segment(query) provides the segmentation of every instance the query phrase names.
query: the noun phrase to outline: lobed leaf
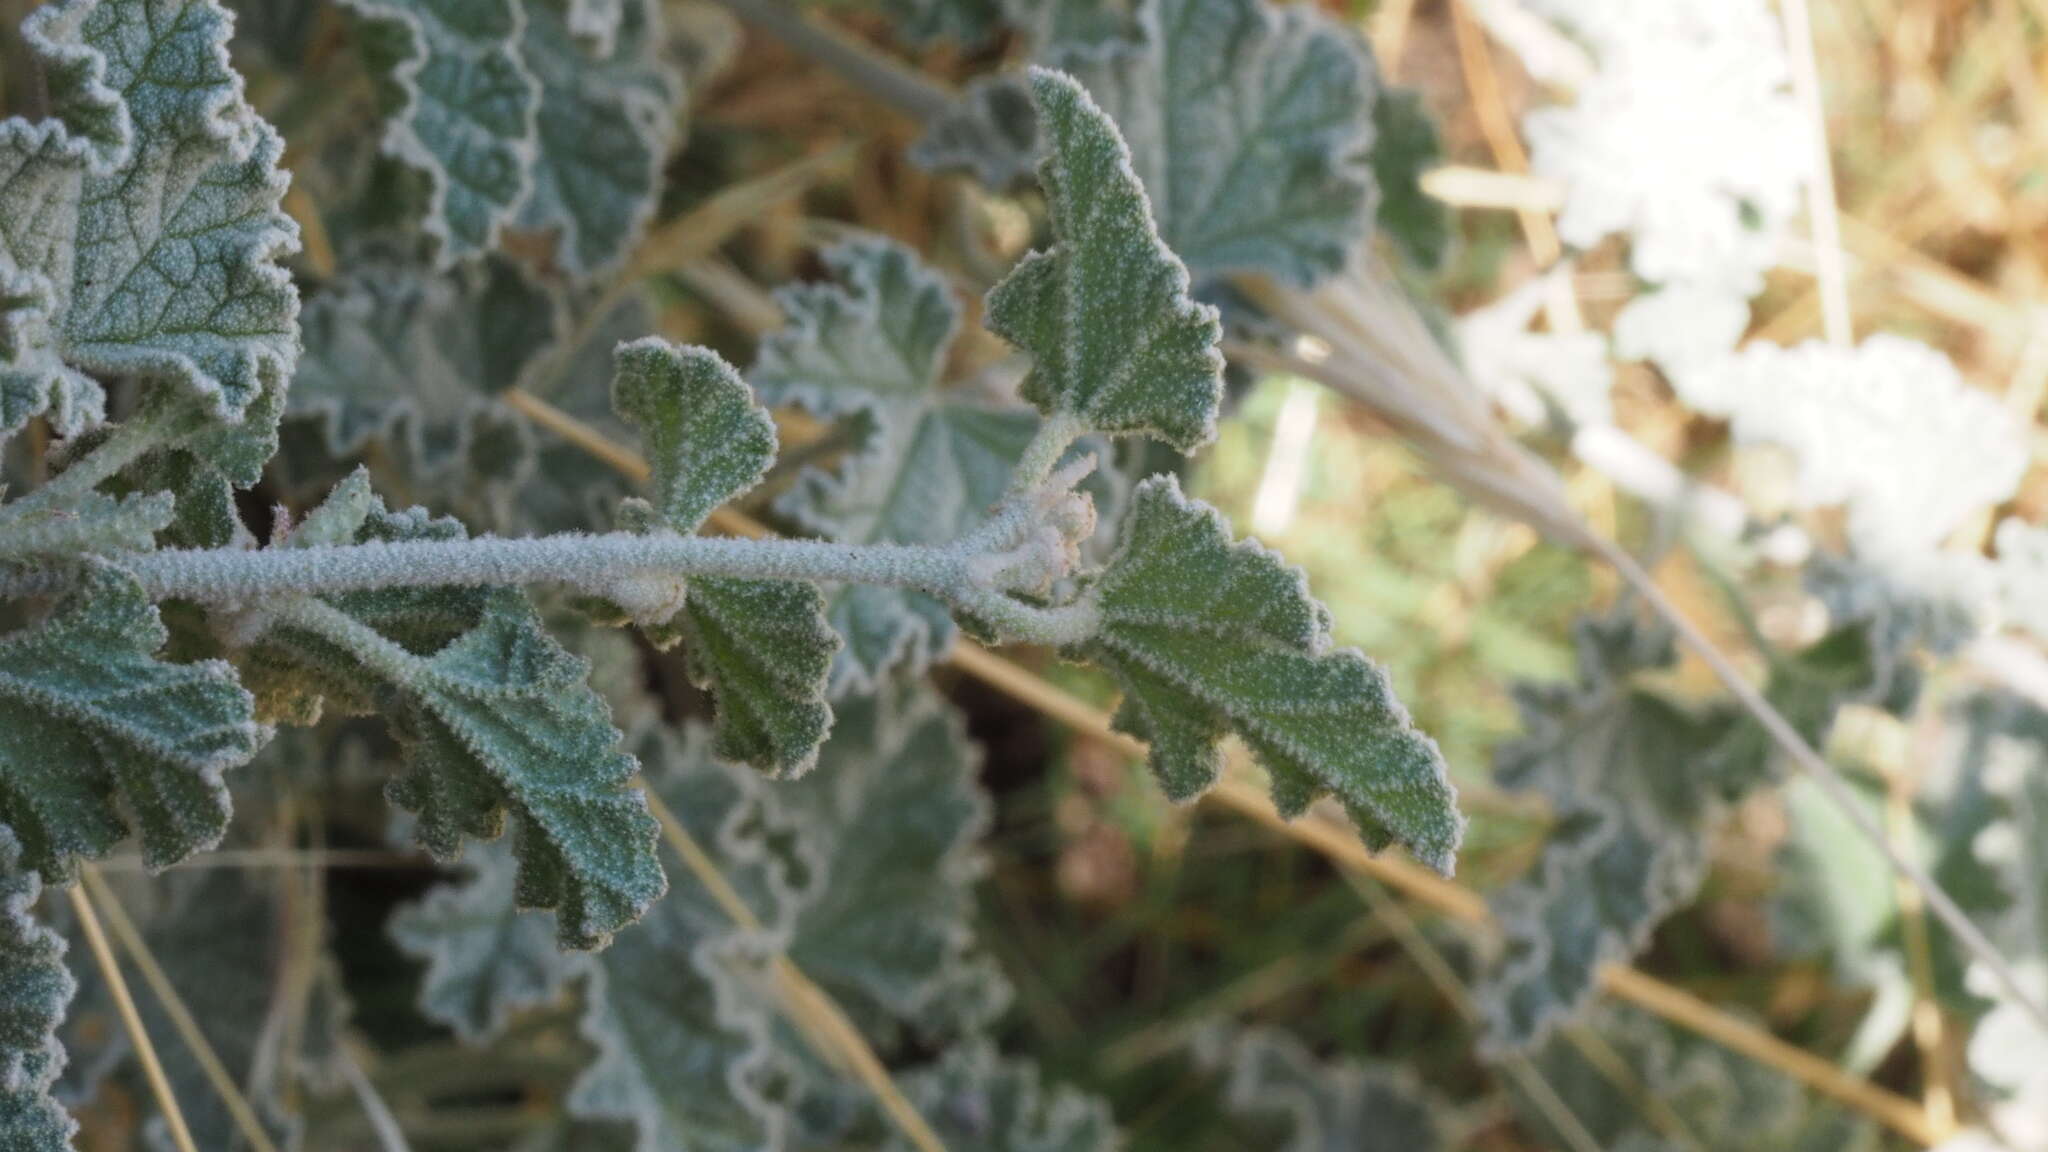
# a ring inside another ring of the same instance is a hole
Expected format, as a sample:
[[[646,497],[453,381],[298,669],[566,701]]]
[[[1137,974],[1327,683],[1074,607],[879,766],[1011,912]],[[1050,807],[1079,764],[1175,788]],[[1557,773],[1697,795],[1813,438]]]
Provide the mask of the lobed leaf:
[[[573,0],[535,0],[525,5],[521,58],[540,86],[531,188],[516,217],[521,229],[557,231],[556,262],[576,278],[595,276],[612,268],[631,250],[656,206],[662,165],[677,133],[681,86],[663,61],[659,6],[650,0],[616,0],[617,19]],[[592,38],[578,34],[595,30],[611,22],[610,36]]]
[[[213,0],[67,0],[32,14],[24,33],[58,79],[53,88],[56,117],[37,125],[15,118],[0,125],[0,167],[11,189],[10,211],[0,215],[0,357],[0,432],[12,432],[22,420],[54,407],[61,430],[75,431],[95,418],[102,401],[87,373],[141,377],[183,390],[223,421],[236,421],[263,392],[288,380],[297,356],[297,295],[278,260],[297,249],[297,227],[277,208],[288,179],[277,167],[282,141],[246,105],[225,48],[233,18]]]
[[[679,577],[636,581],[615,598],[660,647],[687,640],[689,676],[717,697],[714,743],[717,754],[780,775],[800,775],[810,768],[833,719],[824,689],[838,641],[824,617],[824,596],[810,583]],[[639,531],[691,533],[719,506],[752,488],[763,477],[776,452],[774,424],[733,369],[714,353],[650,338],[620,345],[616,353],[614,407],[643,431],[652,470],[653,507],[628,505],[629,527]]]
[[[1197,1065],[1225,1076],[1221,1095],[1230,1112],[1256,1119],[1279,1118],[1289,1135],[1277,1152],[1430,1152],[1446,1143],[1436,1117],[1447,1108],[1400,1066],[1345,1059],[1319,1060],[1307,1047],[1284,1031],[1265,1027],[1238,1028],[1219,1022],[1202,1029],[1192,1049]]]
[[[419,995],[419,1008],[427,1016],[452,1028],[459,1039],[474,1045],[499,1033],[515,1010],[555,999],[576,972],[572,958],[556,948],[553,916],[520,908],[516,887],[517,859],[503,840],[477,845],[465,855],[469,871],[463,882],[439,884],[418,901],[399,907],[387,924],[389,935],[401,950],[426,964]]]
[[[1124,1146],[1106,1101],[1061,1084],[1046,1085],[1038,1067],[1029,1061],[1003,1058],[987,1040],[969,1040],[946,1050],[934,1063],[901,1078],[903,1090],[948,1148],[985,1149],[991,1152],[1114,1152]],[[885,1146],[891,1152],[907,1152],[913,1146],[898,1132],[892,1131]]]
[[[1036,68],[1031,74],[1032,94],[1050,149],[1040,171],[1050,205],[1057,244],[1052,249],[1028,254],[988,296],[986,323],[991,330],[1033,355],[1033,366],[1022,395],[1049,417],[1076,420],[1085,428],[1113,435],[1147,434],[1188,452],[1212,439],[1221,390],[1220,327],[1215,309],[1192,300],[1187,269],[1161,239],[1128,150],[1114,124],[1072,77]]]
[[[1380,670],[1354,649],[1331,649],[1327,611],[1309,596],[1302,574],[1253,542],[1234,543],[1216,511],[1183,495],[1175,478],[1153,477],[1138,487],[1118,551],[1089,592],[1101,619],[1095,636],[1070,653],[1112,672],[1126,694],[1114,720],[1117,729],[1151,743],[1150,765],[1169,797],[1191,800],[1214,783],[1221,769],[1220,740],[1231,731],[1239,735],[1271,774],[1275,801],[1283,813],[1296,816],[1322,795],[1335,794],[1374,849],[1398,842],[1428,866],[1449,874],[1463,827],[1436,743],[1414,728]]]
[[[41,879],[34,870],[24,868],[19,845],[11,833],[0,829],[0,1147],[21,1152],[68,1152],[77,1125],[49,1093],[66,1060],[56,1034],[77,988],[63,961],[67,949],[63,937],[35,920],[31,912],[41,892]]]
[[[264,736],[252,718],[252,699],[225,663],[171,664],[153,656],[168,637],[157,611],[134,580],[117,569],[89,561],[77,585],[46,621],[0,638],[0,822],[18,841],[21,865],[52,881],[70,880],[79,857],[102,857],[132,831],[139,833],[144,861],[153,869],[165,868],[219,842],[231,811],[222,773],[251,759]]]
[[[529,192],[536,148],[535,116],[540,100],[539,84],[522,61],[520,47],[525,15],[516,0],[342,0],[364,19],[357,38],[374,74],[386,124],[382,149],[426,176],[429,198],[421,229],[436,240],[438,261],[443,265],[490,250]]]
[[[1553,829],[1532,872],[1499,892],[1491,901],[1506,938],[1501,958],[1480,992],[1485,1046],[1497,1051],[1523,1049],[1544,1039],[1561,1021],[1580,1015],[1596,990],[1600,968],[1634,958],[1660,920],[1695,895],[1707,871],[1709,834],[1731,785],[1715,771],[1742,768],[1715,754],[1728,729],[1728,717],[1693,713],[1631,683],[1631,677],[1675,662],[1669,635],[1626,616],[1582,620],[1575,630],[1581,668],[1573,685],[1520,685],[1516,695],[1525,733],[1498,752],[1494,773],[1502,787],[1550,801]]]

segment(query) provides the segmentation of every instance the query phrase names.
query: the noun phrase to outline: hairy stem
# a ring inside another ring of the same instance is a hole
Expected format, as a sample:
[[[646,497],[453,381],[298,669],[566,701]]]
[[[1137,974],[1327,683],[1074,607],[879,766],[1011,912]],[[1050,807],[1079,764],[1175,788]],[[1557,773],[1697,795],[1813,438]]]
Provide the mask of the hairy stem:
[[[1016,494],[1030,491],[1044,484],[1062,456],[1073,443],[1089,429],[1082,417],[1059,410],[1043,420],[1013,470],[1009,485],[1009,493]]]
[[[562,585],[595,595],[608,595],[621,580],[634,577],[705,576],[871,584],[914,588],[942,596],[966,585],[967,548],[887,545],[856,546],[809,540],[766,540],[617,533],[597,535],[565,534],[538,538],[387,541],[312,548],[165,550],[108,557],[135,576],[153,599],[184,599],[207,603],[256,602],[295,595],[316,595],[394,587]],[[69,583],[62,571],[28,571],[0,578],[0,597],[50,593]]]
[[[186,433],[185,412],[179,408],[147,408],[112,428],[106,438],[57,476],[13,503],[0,507],[0,521],[60,507],[83,496],[110,477],[156,449]]]

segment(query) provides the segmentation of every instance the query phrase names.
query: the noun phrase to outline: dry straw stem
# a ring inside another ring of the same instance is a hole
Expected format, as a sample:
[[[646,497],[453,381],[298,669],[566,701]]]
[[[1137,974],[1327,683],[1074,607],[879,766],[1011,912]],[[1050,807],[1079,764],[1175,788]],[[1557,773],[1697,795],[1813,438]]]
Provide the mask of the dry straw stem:
[[[83,886],[73,887],[74,896],[82,899],[84,889],[89,888],[93,899],[105,912],[107,922],[130,961],[135,964],[186,1047],[221,1100],[240,1134],[256,1152],[278,1152],[276,1147],[232,1076],[204,1035],[197,1022],[118,899],[92,865],[82,868]],[[155,1062],[154,1052],[145,1057],[145,1069]],[[125,989],[116,994],[125,997]]]
[[[1669,985],[1632,969],[1610,968],[1603,974],[1602,987],[1625,1000],[1780,1071],[1924,1144],[1934,1144],[1936,1133],[1918,1104],[1867,1082]],[[1258,787],[1242,778],[1249,766],[1241,748],[1230,748],[1231,771],[1203,800],[1266,826],[1344,867],[1380,880],[1459,922],[1491,929],[1491,914],[1482,896],[1402,858],[1372,855],[1346,824],[1319,811],[1292,822],[1281,817]],[[1074,732],[1126,756],[1142,758],[1145,745],[1111,728],[1109,715],[1013,663],[962,639],[951,654],[953,665]],[[588,451],[627,477],[642,482],[651,474],[641,457],[550,405],[515,389],[504,394],[506,401],[540,425]],[[649,800],[676,850],[738,923],[751,914],[718,874],[715,865],[650,792]],[[769,534],[765,526],[727,507],[712,513],[711,524],[722,531],[756,538]]]
[[[133,1044],[148,1084],[162,1114],[172,1142],[178,1152],[197,1152],[190,1132],[136,1006],[83,885],[75,884],[68,889],[68,896],[96,963],[114,999],[118,1015]]]

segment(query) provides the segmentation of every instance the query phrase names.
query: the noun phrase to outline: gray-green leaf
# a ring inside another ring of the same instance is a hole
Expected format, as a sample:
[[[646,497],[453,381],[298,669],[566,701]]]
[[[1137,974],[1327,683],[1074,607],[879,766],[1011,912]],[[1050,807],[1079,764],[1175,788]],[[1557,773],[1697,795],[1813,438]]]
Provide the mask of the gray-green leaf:
[[[139,833],[145,863],[162,869],[218,842],[227,825],[230,805],[222,773],[251,759],[263,738],[252,717],[252,699],[225,663],[170,664],[153,656],[168,637],[156,610],[131,576],[93,562],[49,620],[0,638],[0,821],[19,841],[23,865],[53,881],[71,878],[78,858],[105,855],[132,830]]]
[[[63,1067],[66,1053],[55,1036],[77,988],[64,964],[65,942],[56,932],[36,922],[32,914],[42,884],[36,872],[23,868],[18,844],[10,832],[0,828],[0,1147],[21,1152],[68,1152],[76,1125],[48,1092]]]
[[[297,226],[277,208],[288,178],[277,167],[282,141],[246,104],[225,48],[233,19],[212,0],[184,0],[166,5],[136,0],[66,0],[31,15],[28,34],[58,77],[58,118],[36,125],[10,119],[0,133],[0,167],[10,184],[10,209],[0,216],[0,270],[7,282],[0,387],[10,421],[55,403],[63,422],[75,424],[92,403],[86,373],[137,376],[174,385],[200,399],[220,419],[234,421],[266,387],[287,380],[297,357],[297,294],[278,260],[297,249]]]
[[[622,345],[616,350],[613,394],[615,409],[641,429],[651,469],[655,509],[672,531],[694,534],[713,510],[756,485],[777,455],[775,424],[735,371],[709,349],[675,346],[655,336]]]
[[[397,947],[427,964],[419,995],[421,1012],[449,1026],[464,1042],[477,1043],[496,1035],[516,1009],[550,1001],[558,995],[575,972],[573,960],[555,945],[556,929],[550,913],[520,909],[515,884],[517,861],[503,840],[473,846],[464,856],[470,874],[462,882],[439,885],[417,902],[402,906],[389,921],[388,930]]]
[[[557,261],[564,270],[581,279],[611,268],[628,253],[655,209],[663,162],[677,133],[682,86],[663,60],[659,6],[651,0],[620,0],[612,34],[607,40],[582,37],[571,20],[592,26],[590,13],[559,0],[535,0],[526,4],[521,56],[541,89],[531,188],[516,221],[521,228],[558,231]]]
[[[1221,768],[1220,740],[1231,730],[1239,734],[1270,773],[1276,802],[1284,814],[1297,815],[1321,795],[1333,794],[1344,804],[1371,848],[1400,843],[1420,861],[1448,875],[1464,826],[1435,741],[1415,729],[1380,670],[1355,649],[1331,649],[1328,612],[1309,596],[1303,575],[1254,542],[1232,543],[1227,525],[1216,511],[1183,495],[1175,478],[1163,475],[1139,485],[1118,551],[1090,591],[1101,620],[1096,635],[1071,655],[1106,668],[1126,692],[1115,727],[1151,744],[1150,765],[1170,798],[1189,801],[1213,784]]]
[[[1351,1059],[1321,1060],[1290,1034],[1268,1027],[1237,1028],[1219,1021],[1198,1034],[1192,1049],[1198,1065],[1225,1076],[1223,1100],[1231,1112],[1257,1119],[1278,1118],[1290,1134],[1276,1152],[1431,1152],[1445,1144],[1436,1119],[1447,1107],[1398,1065],[1371,1064]]]
[[[522,14],[515,0],[343,0],[365,18],[358,37],[378,82],[378,93],[387,121],[382,150],[426,175],[429,187],[427,213],[420,227],[438,242],[438,257],[442,265],[489,250],[529,191],[539,85],[518,56]]]
[[[1493,905],[1505,938],[1503,958],[1485,982],[1480,1000],[1487,1046],[1497,1050],[1523,1049],[1545,1038],[1560,1022],[1579,1014],[1595,992],[1600,968],[1632,959],[1659,921],[1698,892],[1708,864],[1707,839],[1729,790],[1706,771],[1716,764],[1712,752],[1727,730],[1727,717],[1695,714],[1631,683],[1634,674],[1667,666],[1674,660],[1669,634],[1624,617],[1582,620],[1576,630],[1580,667],[1577,684],[1521,686],[1516,690],[1525,734],[1500,748],[1495,774],[1502,787],[1548,799],[1555,822],[1533,871],[1495,895]]]
[[[1040,174],[1049,200],[1057,244],[1050,250],[1030,253],[987,297],[987,327],[1032,355],[1034,363],[1022,394],[1048,416],[1077,420],[1086,428],[1113,435],[1146,434],[1188,452],[1212,439],[1222,390],[1219,322],[1215,309],[1192,300],[1187,269],[1161,239],[1128,150],[1113,123],[1071,76],[1036,68],[1031,73],[1033,98],[1050,148]]]

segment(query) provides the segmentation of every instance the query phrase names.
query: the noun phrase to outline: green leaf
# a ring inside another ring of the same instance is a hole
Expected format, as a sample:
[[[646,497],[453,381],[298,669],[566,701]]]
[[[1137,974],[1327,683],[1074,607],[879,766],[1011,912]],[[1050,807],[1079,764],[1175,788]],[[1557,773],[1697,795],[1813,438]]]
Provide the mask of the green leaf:
[[[357,37],[378,83],[378,97],[387,121],[382,150],[427,176],[430,196],[422,230],[437,241],[439,262],[444,265],[491,249],[530,189],[539,87],[519,56],[522,15],[516,0],[343,0],[364,18]]]
[[[807,772],[832,721],[824,690],[838,640],[824,619],[824,596],[808,583],[680,577],[637,581],[616,600],[662,646],[687,640],[689,676],[717,698],[715,753],[780,776]],[[628,505],[629,527],[639,531],[693,533],[716,508],[758,484],[775,455],[774,424],[733,369],[708,349],[674,346],[655,337],[620,345],[616,353],[614,406],[642,430],[652,471],[653,507]]]
[[[572,959],[557,948],[552,915],[520,909],[517,897],[515,856],[502,840],[476,846],[465,855],[469,874],[463,881],[438,885],[419,901],[402,906],[392,915],[387,928],[397,947],[426,964],[418,1005],[425,1016],[450,1026],[461,1040],[474,1045],[498,1034],[514,1010],[555,1000],[576,972]]]
[[[23,869],[19,844],[9,832],[0,828],[0,1147],[21,1152],[68,1152],[77,1126],[50,1094],[51,1085],[63,1068],[66,1053],[55,1035],[77,988],[64,964],[65,942],[56,932],[36,922],[31,912],[40,894],[41,882],[35,871]]]
[[[523,594],[504,589],[424,587],[350,593],[278,607],[276,621],[250,655],[269,712],[307,722],[323,699],[353,711],[386,715],[403,752],[404,768],[386,789],[390,801],[416,814],[415,839],[442,860],[456,859],[466,838],[495,839],[509,817],[516,826],[519,905],[557,910],[559,939],[570,948],[596,948],[653,902],[666,886],[653,850],[657,830],[639,791],[624,787],[636,766],[622,751],[605,702],[584,682],[589,667],[554,641]],[[458,523],[428,519],[420,510],[393,515],[360,497],[360,482],[352,479],[306,521],[316,538],[333,539],[353,521],[356,541],[461,537]]]
[[[1383,89],[1373,107],[1374,139],[1369,153],[1373,176],[1380,194],[1376,214],[1377,224],[1415,267],[1432,272],[1442,266],[1452,239],[1452,220],[1448,206],[1423,192],[1421,174],[1441,161],[1442,151],[1438,133],[1417,91],[1403,88]]]
[[[589,44],[579,37],[569,21],[590,19],[557,0],[537,0],[522,6],[526,19],[521,45],[523,60],[541,88],[531,190],[518,214],[519,228],[558,231],[557,263],[577,279],[597,275],[612,268],[630,251],[656,207],[663,162],[678,131],[677,110],[683,87],[663,61],[659,6],[650,0],[619,0],[616,30],[608,43]]]
[[[61,507],[36,509],[20,516],[0,519],[0,562],[35,557],[69,558],[81,554],[147,550],[155,546],[155,534],[168,526],[173,518],[173,500],[167,492],[119,497],[91,491],[73,503]]]
[[[10,119],[0,133],[0,170],[8,174],[11,208],[0,215],[0,277],[5,279],[4,395],[10,420],[53,403],[69,425],[92,406],[84,373],[140,377],[173,385],[200,399],[217,418],[233,422],[268,387],[288,379],[297,357],[297,294],[278,260],[297,249],[297,227],[277,208],[288,178],[277,167],[282,141],[245,104],[225,47],[233,19],[212,0],[184,0],[166,5],[135,0],[65,0],[34,13],[26,32],[61,80],[54,102],[60,118],[37,125]]]
[[[375,440],[394,446],[410,474],[430,484],[444,484],[469,454],[482,420],[497,394],[522,383],[530,368],[553,343],[563,322],[554,296],[533,284],[508,260],[491,258],[452,273],[429,277],[403,266],[375,265],[359,268],[314,298],[304,311],[305,353],[290,393],[290,414],[322,420],[329,452],[345,459]]]
[[[248,539],[236,502],[236,491],[254,487],[263,477],[266,464],[277,450],[279,420],[286,399],[283,380],[267,386],[235,422],[183,420],[197,427],[176,436],[171,446],[157,450],[115,476],[105,487],[118,493],[169,493],[175,497],[175,515],[156,541],[160,546],[217,549]]]
[[[1631,683],[1631,677],[1675,662],[1669,634],[1625,616],[1581,620],[1575,631],[1581,664],[1576,684],[1521,685],[1516,691],[1525,733],[1498,752],[1495,772],[1501,787],[1549,800],[1553,829],[1532,872],[1494,895],[1492,903],[1505,937],[1503,955],[1480,993],[1485,1045],[1499,1051],[1528,1048],[1583,1011],[1596,989],[1600,968],[1633,959],[1660,920],[1693,897],[1706,875],[1710,832],[1728,794],[1726,782],[1711,775],[1712,753],[1728,727],[1725,715],[1697,715]]]
[[[694,534],[713,510],[757,485],[776,456],[777,444],[774,423],[735,371],[708,349],[673,346],[655,336],[619,346],[615,354],[614,407],[642,430],[651,470],[655,509],[671,531]]]
[[[941,1004],[971,949],[975,886],[987,866],[978,845],[990,821],[989,802],[976,782],[980,758],[961,717],[923,678],[897,677],[872,694],[844,701],[818,770],[803,780],[774,786],[772,794],[822,873],[796,911],[788,953],[802,970],[827,989],[869,1038],[878,1041],[907,1024],[929,1036],[943,1030]]]
[[[1566,1037],[1556,1035],[1530,1057],[1537,1072],[1598,1148],[1645,1152],[1686,1149],[1702,1152],[1744,1152],[1764,1148],[1801,1152],[1874,1152],[1883,1145],[1870,1121],[1813,1098],[1783,1074],[1700,1037],[1683,1033],[1636,1009],[1609,1002],[1595,1007],[1584,1026],[1612,1053],[1614,1063],[1596,1063]],[[1509,1076],[1514,1111],[1541,1148],[1570,1146],[1548,1119],[1553,1113],[1531,1100]],[[1616,1067],[1627,1069],[1628,1077],[1617,1078]]]
[[[559,937],[566,947],[597,948],[651,905],[666,885],[654,853],[656,829],[641,793],[623,786],[636,770],[633,760],[618,750],[607,707],[583,682],[587,666],[554,643],[522,596],[494,595],[479,626],[426,660],[386,643],[383,660],[399,698],[391,724],[404,752],[405,768],[386,791],[394,803],[417,814],[416,840],[443,860],[457,857],[465,837],[496,838],[509,812],[517,822],[518,898],[521,907],[557,909]]]
[[[628,1120],[637,1130],[636,1148],[666,1152],[737,1152],[781,1146],[785,1117],[772,1100],[770,1085],[780,1077],[769,1043],[772,1003],[766,968],[776,941],[735,929],[727,913],[702,885],[681,879],[639,924],[619,934],[609,949],[581,961],[588,978],[582,1033],[597,1046],[598,1056],[576,1081],[567,1098],[567,1110],[578,1118]],[[755,774],[712,759],[705,731],[692,725],[679,741],[661,729],[651,729],[640,748],[648,780],[741,898],[771,929],[785,922],[797,879],[768,846],[792,839],[787,824],[775,815],[767,799],[769,786]]]
[[[1037,1066],[1029,1061],[1003,1058],[987,1041],[975,1040],[953,1046],[931,1065],[901,1077],[905,1095],[931,1123],[946,1148],[990,1152],[1111,1152],[1124,1146],[1106,1101],[1061,1084],[1046,1085]],[[909,1152],[912,1146],[898,1131],[892,1130],[885,1146],[892,1152]]]
[[[1154,0],[1140,7],[1137,43],[1119,51],[1088,48],[1052,55],[1056,64],[1071,69],[1120,128],[1154,207],[1161,235],[1201,282],[1233,272],[1261,272],[1305,287],[1341,269],[1369,233],[1377,196],[1369,156],[1374,146],[1374,105],[1381,85],[1369,51],[1358,36],[1313,8],[1272,6],[1257,0]]]
[[[1056,245],[1030,254],[987,296],[988,328],[1031,354],[1034,362],[1022,394],[1048,416],[1077,420],[1086,428],[1112,435],[1149,434],[1188,452],[1212,439],[1222,390],[1217,311],[1190,298],[1188,271],[1161,239],[1127,149],[1114,124],[1072,77],[1038,68],[1031,73],[1033,99],[1051,147],[1040,173],[1050,202]]]
[[[1035,413],[941,390],[941,379],[959,312],[945,278],[900,244],[866,238],[835,245],[822,254],[834,282],[784,287],[776,296],[789,323],[764,338],[749,377],[769,404],[794,403],[823,418],[842,418],[857,447],[835,470],[808,467],[776,504],[776,510],[809,531],[847,544],[946,544],[974,529],[1005,495],[1011,474],[1040,424]],[[915,590],[854,585],[837,588],[829,596],[827,619],[845,641],[832,666],[831,696],[867,693],[894,670],[918,674],[950,648],[957,630],[944,603]],[[1113,522],[1122,496],[1116,474],[1104,469],[1085,482],[1103,522]],[[1069,460],[1091,451],[1106,459],[1108,445],[1090,438],[1069,452]]]
[[[1213,784],[1221,768],[1220,740],[1235,731],[1271,773],[1275,800],[1284,814],[1297,815],[1322,794],[1338,796],[1373,849],[1400,842],[1421,862],[1448,875],[1463,828],[1445,766],[1434,742],[1414,728],[1381,671],[1354,649],[1331,649],[1328,612],[1308,595],[1303,575],[1254,542],[1232,543],[1226,522],[1212,509],[1183,495],[1175,478],[1162,475],[1139,485],[1118,551],[1089,592],[1101,619],[1095,636],[1069,653],[1111,671],[1126,693],[1115,727],[1151,744],[1150,765],[1171,799],[1189,801]]]
[[[88,563],[77,586],[44,622],[0,638],[0,821],[19,841],[23,866],[54,882],[71,878],[78,857],[102,857],[133,830],[139,833],[144,861],[153,869],[165,868],[220,841],[229,817],[229,796],[221,774],[250,760],[263,738],[252,717],[252,700],[225,663],[169,664],[153,657],[168,637],[155,608],[132,578],[112,567]]]
[[[1351,1059],[1319,1060],[1306,1046],[1285,1032],[1267,1027],[1235,1027],[1220,1021],[1201,1030],[1192,1048],[1197,1065],[1225,1077],[1221,1096],[1230,1112],[1256,1120],[1278,1120],[1289,1135],[1277,1152],[1431,1152],[1446,1143],[1436,1118],[1448,1109],[1399,1065],[1370,1064]]]

